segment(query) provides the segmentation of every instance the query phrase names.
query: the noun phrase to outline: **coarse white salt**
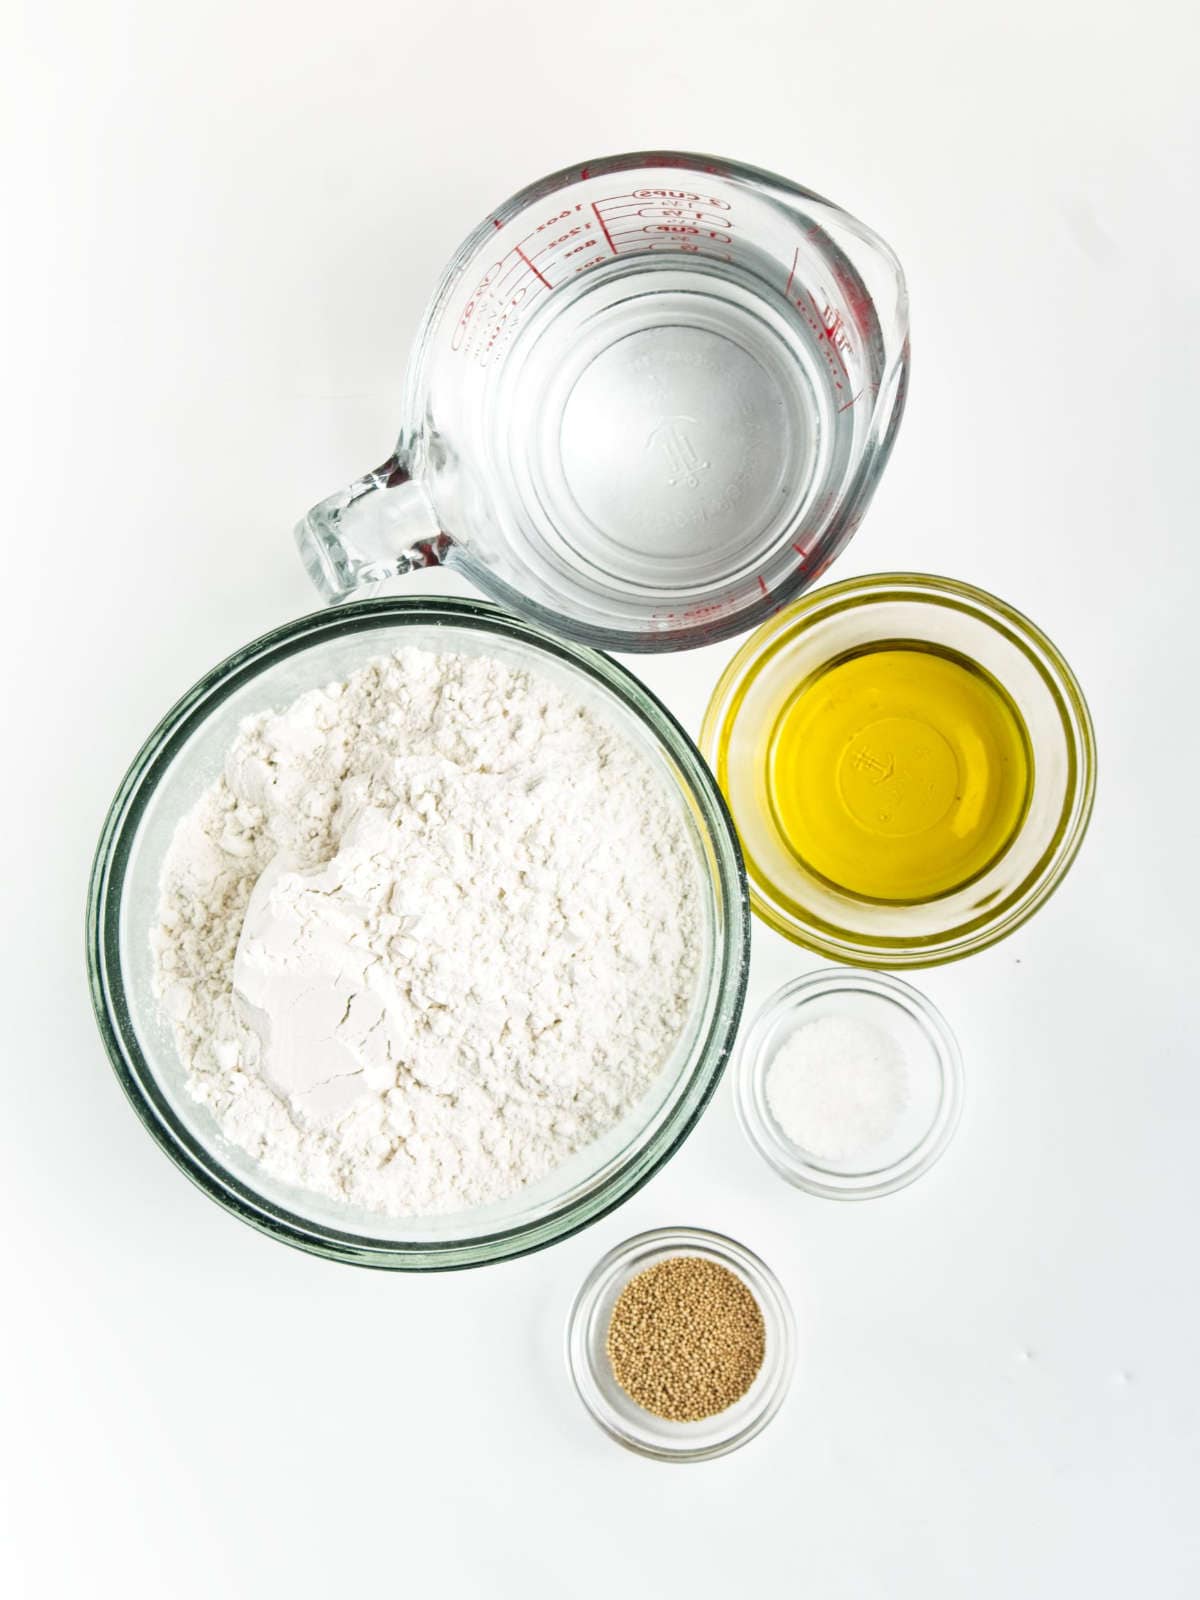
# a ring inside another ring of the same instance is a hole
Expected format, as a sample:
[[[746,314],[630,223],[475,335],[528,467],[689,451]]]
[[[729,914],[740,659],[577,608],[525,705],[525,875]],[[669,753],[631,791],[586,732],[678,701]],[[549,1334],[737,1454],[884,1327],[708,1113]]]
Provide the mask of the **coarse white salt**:
[[[907,1069],[901,1048],[887,1033],[868,1023],[849,1017],[827,1016],[806,1023],[785,1039],[768,1068],[764,1090],[770,1111],[786,1137],[818,1163],[848,1164],[878,1148],[893,1134],[908,1103]]]

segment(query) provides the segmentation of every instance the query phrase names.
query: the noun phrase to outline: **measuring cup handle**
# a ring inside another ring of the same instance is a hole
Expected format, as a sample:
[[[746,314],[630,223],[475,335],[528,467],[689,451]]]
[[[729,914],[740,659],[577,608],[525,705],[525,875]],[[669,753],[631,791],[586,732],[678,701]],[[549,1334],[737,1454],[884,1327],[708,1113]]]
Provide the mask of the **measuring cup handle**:
[[[452,541],[440,528],[429,499],[400,455],[394,455],[383,465],[312,508],[295,529],[295,537],[305,568],[327,602],[347,599],[359,588],[443,563]]]

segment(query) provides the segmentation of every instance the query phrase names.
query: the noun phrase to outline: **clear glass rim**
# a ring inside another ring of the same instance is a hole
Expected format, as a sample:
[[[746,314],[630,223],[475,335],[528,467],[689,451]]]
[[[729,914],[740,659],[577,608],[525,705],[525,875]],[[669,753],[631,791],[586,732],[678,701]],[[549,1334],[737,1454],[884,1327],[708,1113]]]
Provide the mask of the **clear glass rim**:
[[[776,1275],[754,1252],[726,1235],[694,1227],[666,1226],[635,1234],[609,1250],[588,1273],[570,1308],[565,1329],[565,1354],[568,1373],[576,1394],[593,1421],[614,1441],[643,1457],[670,1462],[692,1462],[712,1459],[730,1453],[758,1435],[777,1414],[789,1390],[796,1360],[796,1326],[790,1301]],[[740,1276],[760,1302],[765,1301],[780,1335],[780,1347],[771,1357],[767,1381],[759,1401],[739,1428],[709,1445],[669,1447],[630,1432],[590,1381],[587,1353],[587,1328],[595,1303],[616,1278],[626,1275],[639,1259],[665,1249],[685,1254],[698,1254],[722,1264]]]
[[[939,575],[909,572],[887,572],[834,582],[792,602],[750,636],[721,673],[704,714],[698,741],[703,754],[716,771],[720,738],[729,706],[746,676],[767,652],[775,636],[803,617],[813,621],[865,606],[908,599],[966,612],[1007,637],[1035,667],[1059,709],[1068,750],[1070,775],[1058,824],[1045,850],[1026,873],[1018,889],[974,919],[966,919],[948,932],[914,937],[865,935],[812,917],[801,922],[771,900],[750,868],[751,908],[763,921],[797,945],[839,962],[901,969],[938,966],[962,959],[997,943],[1029,919],[1053,895],[1077,856],[1092,814],[1097,778],[1097,756],[1094,728],[1084,695],[1068,663],[1047,635],[1024,614],[984,589]]]
[[[445,559],[492,600],[596,650],[638,654],[690,649],[742,635],[766,623],[782,605],[811,588],[850,542],[885,470],[906,406],[910,362],[908,293],[899,258],[883,238],[840,205],[778,173],[739,160],[698,152],[659,149],[622,152],[578,161],[528,183],[494,208],[464,239],[443,270],[420,323],[409,360],[405,383],[404,416],[398,450],[403,455],[421,430],[426,409],[423,398],[426,365],[438,325],[466,267],[497,231],[530,206],[574,183],[634,170],[655,168],[709,175],[751,186],[785,204],[822,207],[861,242],[888,258],[897,281],[896,306],[874,308],[895,349],[880,379],[871,441],[846,491],[843,504],[807,557],[789,576],[724,622],[712,618],[654,633],[611,627],[566,615],[532,601],[497,577],[470,549],[451,540]],[[855,277],[857,271],[832,240],[828,243]]]
[[[443,270],[418,329],[415,348],[421,351],[464,267],[495,232],[529,206],[551,196],[571,183],[642,168],[689,171],[752,183],[800,203],[817,204],[840,216],[855,231],[883,249],[894,260],[901,284],[904,278],[891,248],[877,234],[835,202],[778,173],[738,160],[695,151],[653,149],[613,153],[573,162],[524,185],[499,204],[467,234]],[[906,296],[901,298],[898,336],[907,356],[908,305]],[[417,390],[420,361],[413,361],[409,371],[408,401]],[[412,405],[407,404],[406,413],[412,415]]]
[[[781,986],[763,1003],[741,1038],[734,1073],[734,1098],[738,1119],[749,1142],[777,1174],[793,1185],[821,1198],[847,1200],[878,1198],[902,1189],[930,1170],[947,1150],[961,1119],[965,1088],[961,1053],[955,1034],[938,1008],[916,988],[893,975],[844,967],[802,975]],[[769,1031],[782,1013],[800,1013],[807,1004],[827,994],[866,994],[898,1003],[920,1028],[937,1056],[941,1092],[935,1117],[918,1143],[889,1166],[862,1174],[837,1174],[792,1154],[761,1115],[759,1095],[769,1064],[764,1047]]]
[[[577,1232],[621,1204],[673,1155],[694,1127],[720,1080],[734,1044],[748,976],[750,925],[746,875],[732,820],[715,780],[693,742],[672,714],[629,670],[601,653],[573,644],[484,600],[402,597],[353,602],[303,616],[259,637],[218,664],[179,699],[152,731],[128,768],[105,818],[90,874],[85,921],[86,964],[94,1014],[110,1062],[137,1115],[169,1158],[210,1197],[251,1226],[307,1252],[355,1264],[402,1270],[441,1270],[468,1267],[528,1254]],[[120,918],[126,871],[141,817],[176,754],[213,708],[262,670],[322,640],[383,629],[398,623],[451,626],[516,641],[579,669],[613,693],[654,732],[678,769],[708,832],[723,915],[722,938],[713,963],[720,995],[686,1087],[654,1137],[595,1188],[532,1221],[466,1239],[447,1241],[397,1241],[327,1228],[273,1203],[236,1178],[181,1124],[162,1092],[137,1039],[127,1004],[120,957]]]

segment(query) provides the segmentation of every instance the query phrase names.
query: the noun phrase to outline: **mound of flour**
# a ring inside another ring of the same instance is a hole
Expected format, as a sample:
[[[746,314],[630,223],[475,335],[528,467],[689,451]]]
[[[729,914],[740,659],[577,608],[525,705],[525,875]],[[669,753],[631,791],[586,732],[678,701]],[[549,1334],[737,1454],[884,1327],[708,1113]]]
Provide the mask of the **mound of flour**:
[[[165,862],[153,948],[157,994],[171,1022],[193,1096],[211,1109],[225,1135],[279,1179],[389,1215],[435,1213],[494,1201],[537,1179],[615,1124],[646,1091],[679,1038],[697,985],[700,887],[694,851],[647,758],[599,714],[548,680],[493,659],[407,649],[241,726],[219,778],[178,826]]]

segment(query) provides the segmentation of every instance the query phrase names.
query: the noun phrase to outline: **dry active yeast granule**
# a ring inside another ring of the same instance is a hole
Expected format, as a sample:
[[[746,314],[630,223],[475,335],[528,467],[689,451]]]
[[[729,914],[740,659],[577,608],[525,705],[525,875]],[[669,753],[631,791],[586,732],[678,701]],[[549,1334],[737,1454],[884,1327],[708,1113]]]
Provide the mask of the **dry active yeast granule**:
[[[679,1422],[698,1421],[725,1410],[749,1390],[762,1366],[765,1350],[764,1316],[751,1292],[737,1275],[720,1264],[696,1256],[679,1256],[662,1261],[631,1278],[617,1299],[610,1320],[606,1348],[616,1381],[635,1402],[662,1419]]]

